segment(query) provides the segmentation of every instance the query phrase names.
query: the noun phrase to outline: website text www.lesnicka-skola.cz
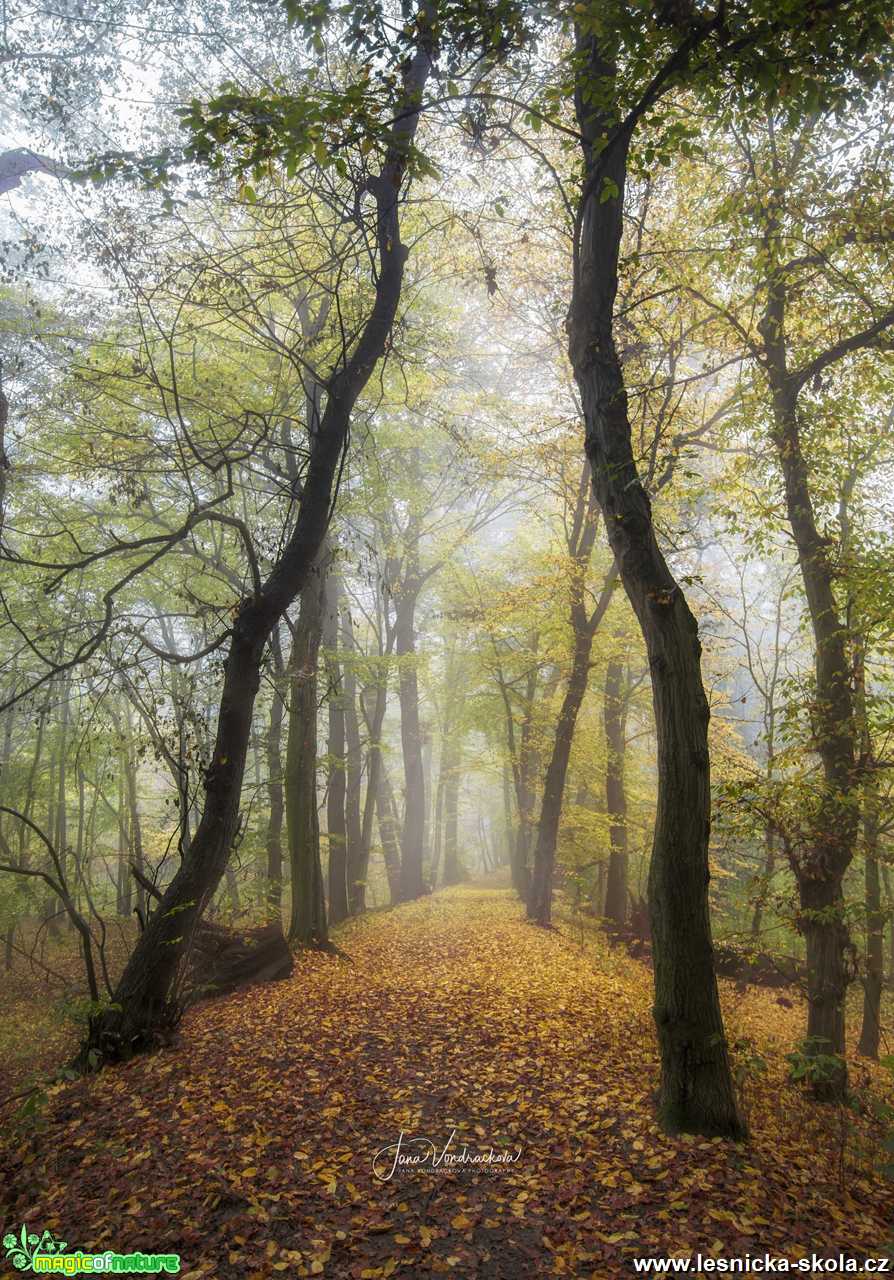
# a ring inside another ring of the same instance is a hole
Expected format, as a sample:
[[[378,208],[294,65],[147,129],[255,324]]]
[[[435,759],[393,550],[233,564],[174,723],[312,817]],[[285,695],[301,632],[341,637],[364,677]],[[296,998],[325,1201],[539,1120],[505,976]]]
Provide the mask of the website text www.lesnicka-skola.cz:
[[[646,1257],[633,1260],[634,1273],[649,1275],[682,1274],[740,1274],[763,1275],[790,1274],[859,1276],[863,1275],[894,1274],[891,1258],[887,1256],[871,1257],[860,1259],[840,1254],[834,1257],[813,1254],[794,1260],[769,1254],[732,1257],[719,1257],[696,1254],[688,1257]]]

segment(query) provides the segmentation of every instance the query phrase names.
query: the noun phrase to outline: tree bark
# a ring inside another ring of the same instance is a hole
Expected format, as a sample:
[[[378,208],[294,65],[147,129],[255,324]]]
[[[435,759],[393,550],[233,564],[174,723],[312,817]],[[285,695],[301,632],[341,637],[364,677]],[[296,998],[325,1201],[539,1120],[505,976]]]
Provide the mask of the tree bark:
[[[355,651],[353,628],[349,612],[345,606],[341,614],[341,634],[344,657],[342,665],[342,691],[345,725],[345,756],[346,778],[345,813],[346,841],[346,872],[349,915],[356,915],[365,910],[365,893],[368,853],[364,853],[363,826],[361,811],[362,779],[362,746],[357,701],[357,680],[352,658]]]
[[[401,864],[397,817],[395,811],[392,788],[384,766],[384,762],[380,761],[379,775],[376,793],[376,810],[392,906],[400,902],[401,872]]]
[[[578,490],[577,505],[568,544],[570,560],[570,621],[573,639],[572,666],[557,724],[543,788],[543,795],[535,845],[533,874],[528,905],[528,917],[544,927],[550,925],[554,873],[564,792],[576,724],[588,685],[591,653],[595,635],[610,602],[616,576],[613,568],[609,571],[592,616],[588,616],[585,600],[585,582],[597,528],[597,511],[590,481],[589,464],[585,459]]]
[[[808,1019],[805,1046],[807,1056],[837,1059],[837,1065],[826,1064],[813,1083],[818,1100],[841,1101],[846,1096],[845,1003],[848,980],[846,956],[850,944],[844,913],[843,877],[853,857],[858,827],[858,807],[853,803],[856,780],[856,744],[853,695],[846,646],[847,629],[835,599],[833,566],[817,526],[807,468],[801,445],[797,382],[788,372],[785,331],[787,296],[782,274],[770,279],[765,310],[759,326],[764,341],[773,412],[773,440],[783,478],[787,517],[798,554],[814,642],[815,672],[815,701],[812,711],[812,741],[823,768],[823,792],[813,820],[811,847],[798,849],[791,860],[800,895],[798,925],[805,939],[807,963]],[[772,242],[773,227],[766,232]]]
[[[318,658],[323,622],[327,554],[323,552],[302,591],[300,609],[289,666],[291,675],[285,781],[285,803],[291,876],[291,914],[289,940],[301,946],[323,946],[328,940],[327,918],[320,853],[320,837],[317,790],[317,760]]]
[[[284,811],[282,745],[282,733],[285,705],[283,691],[285,675],[278,623],[272,630],[270,647],[273,690],[266,743],[269,815],[266,840],[267,870],[266,899],[269,910],[279,919],[281,914],[283,869],[282,838]]]
[[[444,824],[443,848],[444,854],[443,883],[448,886],[460,883],[464,877],[463,868],[461,864],[458,837],[458,805],[461,775],[461,739],[457,736],[450,741],[445,750],[447,757],[444,770],[444,792],[443,796]]]
[[[401,838],[401,865],[400,894],[402,902],[418,898],[426,892],[423,868],[423,856],[425,817],[425,788],[416,658],[415,627],[415,610],[418,594],[415,570],[410,568],[401,581],[395,601],[395,650],[399,663],[399,683],[398,688],[401,717],[401,738],[405,785],[404,823]]]
[[[774,831],[768,827],[765,832],[764,841],[764,865],[754,907],[750,930],[752,939],[758,939],[762,928],[762,918],[767,896],[768,888],[775,870],[776,862],[776,848]]]
[[[387,347],[397,309],[408,251],[400,238],[400,194],[419,117],[418,106],[433,65],[432,11],[426,7],[417,15],[415,46],[401,67],[402,85],[381,171],[364,184],[376,203],[375,230],[377,257],[374,301],[352,350],[346,353],[327,382],[325,409],[312,430],[298,513],[283,551],[266,581],[240,602],[233,621],[224,670],[213,755],[205,779],[205,805],[190,848],[131,955],[116,988],[111,1006],[91,1021],[81,1064],[128,1055],[155,1043],[158,1033],[177,1019],[176,984],[197,923],[223,876],[238,825],[242,783],[263,654],[271,631],[304,586],[327,529],[338,468],[347,443],[352,412],[358,398]]]
[[[626,922],[628,905],[628,861],[627,806],[625,782],[626,726],[628,702],[628,688],[625,666],[619,659],[612,659],[608,665],[605,679],[603,712],[606,752],[606,810],[609,821],[609,857],[607,869],[604,915],[616,925],[622,928]]]
[[[327,702],[328,712],[328,785],[327,802],[329,918],[331,924],[341,923],[348,915],[346,828],[345,813],[346,785],[345,762],[345,721],[341,670],[337,655],[338,639],[338,614],[340,599],[340,584],[337,572],[330,568],[324,611],[323,642],[327,650],[325,662],[328,686]]]
[[[594,487],[622,581],[642,631],[650,663],[658,749],[658,799],[649,884],[655,987],[654,1013],[661,1057],[659,1117],[665,1129],[740,1137],[746,1129],[736,1103],[716,983],[708,906],[710,803],[707,702],[701,678],[698,626],[659,548],[652,522],[650,501],[640,481],[633,455],[626,389],[612,330],[630,130],[619,131],[612,146],[602,147],[616,123],[612,107],[594,105],[592,91],[598,85],[597,101],[608,104],[615,93],[615,69],[598,36],[578,28],[575,109],[583,140],[585,182],[568,325],[570,359],[581,394]]]
[[[528,918],[545,927],[550,924],[555,860],[565,783],[578,714],[587,690],[592,636],[576,635],[572,669],[563,699],[545,779],[534,854],[533,873],[527,911]]]
[[[863,819],[865,868],[866,950],[862,1022],[857,1052],[863,1056],[878,1060],[881,1032],[881,999],[884,971],[883,945],[884,941],[884,914],[882,910],[879,847],[879,801],[876,781],[872,779],[866,784]]]

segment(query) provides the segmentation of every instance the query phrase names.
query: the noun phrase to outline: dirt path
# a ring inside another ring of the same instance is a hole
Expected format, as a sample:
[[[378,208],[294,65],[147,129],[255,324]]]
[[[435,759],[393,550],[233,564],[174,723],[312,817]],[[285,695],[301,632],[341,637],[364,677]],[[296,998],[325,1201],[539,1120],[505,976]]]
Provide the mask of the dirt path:
[[[836,1116],[815,1112],[783,1081],[781,1053],[799,1032],[800,1009],[783,1009],[770,992],[755,993],[728,1010],[731,1035],[750,1034],[768,1055],[769,1074],[749,1090],[753,1143],[740,1148],[703,1140],[670,1140],[656,1132],[650,1102],[656,1079],[647,974],[601,942],[548,934],[525,925],[510,893],[466,888],[370,916],[339,933],[353,964],[320,956],[301,957],[292,979],[193,1010],[184,1022],[179,1044],[93,1079],[55,1088],[37,1127],[11,1138],[5,1151],[3,1231],[51,1229],[74,1249],[180,1253],[185,1276],[487,1277],[488,1280],[633,1275],[632,1257],[668,1253],[874,1253],[888,1239],[892,1204],[889,1186],[865,1171],[864,1131],[849,1135],[842,1166]],[[400,1157],[423,1157],[386,1175]]]

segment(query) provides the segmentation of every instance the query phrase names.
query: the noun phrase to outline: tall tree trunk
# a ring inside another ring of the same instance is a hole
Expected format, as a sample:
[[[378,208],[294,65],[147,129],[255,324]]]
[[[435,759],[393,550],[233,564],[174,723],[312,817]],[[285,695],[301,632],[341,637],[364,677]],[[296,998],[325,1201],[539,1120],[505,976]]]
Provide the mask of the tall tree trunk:
[[[346,606],[341,613],[341,637],[344,656],[342,666],[342,697],[344,711],[346,784],[345,805],[346,853],[346,872],[349,915],[357,915],[365,909],[365,889],[368,859],[364,854],[361,808],[362,780],[362,752],[357,700],[357,682],[353,656],[355,649],[353,629],[349,612]]]
[[[507,737],[515,787],[517,807],[517,826],[511,851],[510,867],[512,884],[522,901],[526,903],[530,900],[531,878],[529,859],[535,799],[533,784],[536,768],[537,753],[533,745],[533,726],[534,702],[538,676],[537,666],[533,665],[528,673],[525,688],[523,717],[520,733],[516,741],[514,716],[505,681],[501,678],[500,685],[505,707]],[[535,635],[531,647],[537,652],[539,637]]]
[[[394,803],[393,792],[383,763],[380,759],[379,777],[376,792],[376,810],[392,906],[400,901],[400,874],[401,868],[400,849],[398,832],[399,828]]]
[[[130,860],[142,874],[145,874],[145,863],[137,781],[137,762],[133,738],[133,728],[129,703],[125,706],[124,721],[125,739],[123,757],[127,806],[129,817],[128,827]],[[141,883],[137,879],[137,908],[141,922],[145,922],[147,914],[147,900],[145,891]],[[129,875],[129,867],[125,871]]]
[[[528,907],[528,917],[544,927],[550,924],[554,875],[559,831],[565,786],[576,724],[587,689],[593,640],[610,602],[616,578],[614,567],[609,571],[592,616],[588,616],[585,593],[586,579],[597,528],[597,511],[591,486],[589,464],[585,459],[580,477],[577,502],[568,541],[570,564],[570,620],[573,638],[572,665],[558,720],[546,773],[534,855],[534,868]]]
[[[382,759],[381,752],[381,736],[387,704],[387,679],[380,673],[375,688],[372,713],[367,712],[365,697],[360,698],[368,730],[367,770],[367,783],[361,827],[361,862],[364,888],[367,880],[372,843],[373,817],[378,814],[380,835],[382,831],[381,788]],[[393,884],[389,873],[389,888],[392,905],[398,901],[399,889],[399,849],[395,848],[398,871],[397,877]]]
[[[462,742],[460,735],[454,734],[445,748],[444,786],[443,797],[444,821],[443,854],[444,858],[443,881],[445,885],[459,884],[464,877],[460,857],[458,837],[458,804],[461,776]]]
[[[4,720],[4,727],[2,757],[0,764],[0,784],[5,779],[8,765],[12,752],[13,728],[16,718],[17,706],[14,704],[8,708]],[[5,969],[11,972],[13,965],[15,935],[17,923],[12,915],[6,928],[5,941]],[[3,815],[0,813],[0,839],[3,839]],[[0,522],[0,532],[2,532],[2,522]],[[0,512],[0,520],[2,520],[2,512]]]
[[[545,779],[534,854],[533,874],[528,902],[528,918],[543,926],[550,925],[555,861],[564,790],[577,718],[587,689],[592,638],[585,633],[576,637],[572,669],[563,699]]]
[[[123,741],[119,747],[118,760],[119,775],[118,782],[118,829],[118,851],[116,881],[118,915],[126,918],[130,916],[132,908],[132,882],[128,864],[130,845],[129,814],[127,803],[125,751]]]
[[[443,821],[445,780],[445,766],[447,762],[446,746],[442,743],[438,774],[432,830],[432,849],[430,869],[430,882],[433,888],[437,886],[444,843]]]
[[[615,128],[616,69],[594,33],[577,28],[578,65],[574,107],[583,141],[585,188],[579,215],[572,298],[568,320],[569,352],[584,411],[587,450],[595,489],[622,582],[642,630],[650,663],[658,749],[658,799],[649,885],[655,988],[654,1012],[661,1056],[660,1121],[667,1130],[741,1136],[745,1127],[737,1107],[716,983],[708,906],[710,803],[707,702],[701,678],[698,626],[659,548],[652,522],[650,501],[640,481],[634,458],[623,372],[614,341],[613,325],[630,129],[615,132],[611,146],[602,145]]]
[[[0,368],[0,536],[3,531],[6,513],[7,473],[10,467],[10,463],[6,449],[6,431],[8,423],[9,403],[2,386],[2,368]]]
[[[266,744],[269,812],[266,840],[267,868],[266,898],[269,910],[277,919],[281,916],[283,859],[282,852],[282,834],[284,814],[282,743],[282,731],[284,716],[284,683],[285,675],[278,623],[272,630],[270,647],[273,690]]]
[[[327,804],[329,911],[330,924],[341,923],[348,914],[346,830],[345,811],[346,787],[345,760],[345,720],[341,671],[337,656],[338,638],[338,614],[340,599],[340,581],[336,570],[330,566],[324,610],[323,642],[326,649],[328,728],[328,783]]]
[[[430,866],[432,855],[432,819],[433,799],[432,776],[433,738],[429,724],[421,724],[424,805],[423,810],[423,827],[422,844],[423,866]],[[429,871],[429,882],[433,887],[434,879]]]
[[[626,726],[628,703],[628,684],[625,666],[619,659],[611,659],[606,670],[603,714],[606,751],[606,810],[609,821],[609,841],[610,851],[607,869],[604,915],[619,927],[626,923],[628,903],[628,859],[627,806],[625,782]]]
[[[513,827],[511,793],[511,780],[509,764],[504,763],[502,778],[502,786],[504,821],[504,832],[502,846],[502,855],[501,860],[504,865],[511,863],[513,847]]]
[[[775,871],[776,859],[776,849],[775,834],[769,826],[765,831],[764,844],[764,864],[760,882],[755,900],[754,909],[751,924],[751,938],[757,940],[761,934],[763,912],[770,882]]]
[[[882,910],[879,847],[879,801],[877,785],[874,778],[870,778],[865,788],[863,823],[865,866],[866,944],[866,966],[861,1030],[858,1045],[858,1053],[874,1059],[878,1059],[881,1031],[881,996],[883,984],[883,972],[884,914]]]
[[[326,553],[318,560],[303,589],[290,662],[290,689],[285,779],[285,803],[291,878],[291,914],[289,938],[301,946],[321,946],[328,940],[326,909],[320,854],[320,839],[317,788],[317,760],[318,656],[323,623]]]
[[[888,986],[894,990],[894,894],[888,869],[886,863],[881,863],[880,867],[885,893],[889,923],[889,963]]]
[[[420,897],[426,890],[423,872],[423,852],[425,817],[425,790],[416,659],[415,628],[415,610],[418,591],[415,575],[411,569],[402,581],[396,598],[395,637],[395,652],[399,661],[399,700],[401,715],[401,737],[405,784],[405,800],[404,821],[401,839],[401,866],[400,895],[404,902]]]
[[[860,754],[865,770],[862,792],[862,807],[866,924],[866,945],[862,1019],[858,1051],[862,1055],[877,1060],[881,1036],[881,998],[884,975],[884,914],[882,910],[879,845],[880,831],[880,801],[866,688],[866,630],[860,634],[854,647],[854,704],[860,732]],[[842,536],[843,545],[848,546],[849,522]]]
[[[787,516],[797,551],[814,641],[816,694],[812,718],[813,745],[823,766],[823,791],[813,820],[809,848],[799,848],[792,862],[800,899],[798,925],[806,944],[808,1010],[806,1051],[809,1056],[838,1059],[835,1068],[825,1065],[814,1082],[814,1093],[820,1100],[841,1101],[846,1096],[845,1005],[848,980],[846,957],[850,941],[844,915],[843,877],[853,857],[858,828],[858,805],[854,804],[856,781],[856,740],[851,674],[846,651],[846,626],[837,606],[834,587],[835,570],[817,526],[806,463],[801,446],[797,384],[788,373],[785,330],[787,295],[782,274],[772,280],[760,329],[764,340],[773,411],[773,439],[784,483]]]
[[[310,445],[298,512],[282,553],[265,582],[255,584],[252,594],[241,602],[233,620],[224,670],[214,749],[205,780],[205,805],[192,844],[128,961],[108,1009],[92,1019],[80,1063],[128,1055],[155,1042],[159,1030],[180,1016],[175,987],[198,923],[224,872],[238,825],[244,769],[264,651],[273,628],[305,584],[329,523],[334,485],[348,439],[351,416],[357,400],[386,349],[399,302],[408,249],[401,242],[399,212],[402,187],[419,118],[418,105],[432,69],[434,56],[433,11],[428,5],[418,13],[411,49],[401,67],[402,82],[380,174],[365,179],[365,189],[375,201],[376,272],[374,300],[351,351],[346,351],[326,384],[326,406],[316,422],[309,423]]]

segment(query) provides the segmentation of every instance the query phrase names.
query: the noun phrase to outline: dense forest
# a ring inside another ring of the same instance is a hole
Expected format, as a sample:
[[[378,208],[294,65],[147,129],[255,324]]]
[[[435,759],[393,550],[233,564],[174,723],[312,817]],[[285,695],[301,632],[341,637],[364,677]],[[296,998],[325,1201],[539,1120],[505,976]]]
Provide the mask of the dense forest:
[[[884,0],[400,0],[36,0],[5,0],[0,28],[0,924],[3,946],[0,1088],[3,1242],[9,1272],[112,1270],[204,1276],[619,1277],[644,1271],[878,1273],[894,1265],[894,717],[894,17]]]

